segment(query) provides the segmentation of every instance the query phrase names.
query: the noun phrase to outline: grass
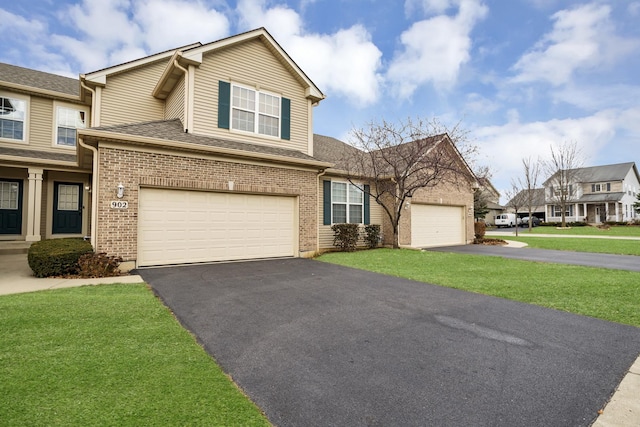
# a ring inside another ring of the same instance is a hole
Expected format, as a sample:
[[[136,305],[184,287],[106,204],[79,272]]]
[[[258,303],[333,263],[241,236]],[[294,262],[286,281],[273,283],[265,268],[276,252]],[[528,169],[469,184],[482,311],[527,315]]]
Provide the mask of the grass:
[[[581,252],[606,253],[610,254],[633,255],[640,256],[640,241],[636,240],[603,239],[593,238],[558,238],[509,236],[507,239],[527,243],[529,247],[535,248],[561,250]]]
[[[268,422],[260,411],[232,382],[212,359],[181,326],[144,284],[136,285],[103,285],[0,296],[0,420],[0,424],[10,426],[131,426],[147,425],[268,426]]]
[[[330,253],[322,255],[318,260],[424,282],[523,302],[640,327],[640,273],[587,267],[513,260],[487,256],[405,250],[378,249],[349,253]]]
[[[640,237],[640,226],[613,226],[608,229],[603,229],[592,226],[586,226],[574,227],[566,229],[557,229],[556,227],[546,226],[541,226],[532,228],[532,234],[546,234],[569,235],[585,235],[627,237]],[[524,228],[518,231],[523,231],[528,234],[528,228]]]

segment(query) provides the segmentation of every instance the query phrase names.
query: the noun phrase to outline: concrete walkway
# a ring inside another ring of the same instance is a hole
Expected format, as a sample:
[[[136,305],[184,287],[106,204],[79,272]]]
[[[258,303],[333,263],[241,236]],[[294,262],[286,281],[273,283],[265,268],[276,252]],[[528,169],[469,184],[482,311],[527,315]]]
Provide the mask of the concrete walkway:
[[[138,275],[131,275],[107,278],[85,279],[41,278],[35,278],[27,262],[27,254],[0,254],[0,295],[29,292],[51,289],[63,288],[80,286],[116,283],[142,283],[143,279]]]

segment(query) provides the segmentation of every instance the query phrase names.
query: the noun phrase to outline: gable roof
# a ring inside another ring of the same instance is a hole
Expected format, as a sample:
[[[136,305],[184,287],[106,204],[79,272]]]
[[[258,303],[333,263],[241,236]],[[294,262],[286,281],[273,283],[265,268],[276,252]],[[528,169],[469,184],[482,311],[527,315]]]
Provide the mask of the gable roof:
[[[353,155],[354,153],[361,152],[361,150],[335,138],[317,134],[313,134],[314,152],[314,157],[320,160],[327,162],[332,163],[334,169],[347,170],[347,159]]]
[[[180,119],[162,121],[156,121],[91,128],[78,130],[78,136],[93,140],[108,140],[176,149],[214,153],[233,157],[261,159],[284,163],[300,164],[323,169],[331,165],[298,151],[294,150],[228,140],[189,133],[185,133]]]
[[[634,162],[626,162],[628,163],[623,163],[599,166],[586,167],[573,169],[570,170],[576,178],[578,182],[590,183],[591,182],[616,181],[623,181],[632,168],[638,177],[638,171]],[[557,172],[544,182],[545,185],[555,177],[558,172]]]
[[[198,65],[202,63],[204,54],[227,48],[251,40],[260,40],[271,52],[287,69],[306,90],[306,97],[317,103],[326,97],[320,90],[284,50],[264,27],[263,27],[206,44],[199,44],[190,48],[180,49],[175,52],[174,60],[170,61],[154,91],[154,96],[161,98],[166,97],[177,80],[177,76],[182,75],[182,71],[176,66],[175,61],[183,66],[191,64]]]
[[[532,206],[535,207],[544,206],[546,202],[545,201],[545,188],[539,188],[531,190],[532,194]],[[527,200],[526,194],[529,190],[524,189],[517,193],[512,199],[507,202],[507,205],[511,205],[513,200]]]
[[[66,77],[4,63],[0,63],[0,85],[25,92],[42,94],[57,97],[78,99],[80,94],[80,85],[78,79]]]

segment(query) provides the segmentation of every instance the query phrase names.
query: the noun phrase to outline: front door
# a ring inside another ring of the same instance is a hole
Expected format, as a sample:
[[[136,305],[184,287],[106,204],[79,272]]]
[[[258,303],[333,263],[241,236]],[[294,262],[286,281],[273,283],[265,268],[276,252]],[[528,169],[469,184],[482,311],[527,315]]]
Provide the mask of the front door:
[[[0,180],[0,235],[10,235],[14,234],[18,235],[22,234],[22,206],[23,184],[20,180],[6,180]]]
[[[82,232],[82,213],[83,209],[82,202],[82,184],[74,183],[68,183],[54,182],[54,190],[53,227],[52,234],[78,234]]]

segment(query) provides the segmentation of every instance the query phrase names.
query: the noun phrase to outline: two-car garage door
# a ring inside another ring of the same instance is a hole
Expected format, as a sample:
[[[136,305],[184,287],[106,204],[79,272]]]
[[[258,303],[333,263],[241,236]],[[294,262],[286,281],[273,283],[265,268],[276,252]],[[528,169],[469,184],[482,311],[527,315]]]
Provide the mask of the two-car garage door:
[[[224,193],[146,188],[142,188],[139,194],[138,243],[138,266],[144,266],[260,258],[293,256],[297,240],[294,197]]]
[[[420,204],[411,204],[411,247],[428,247],[454,245],[465,244],[464,213],[464,208],[457,206],[434,205]]]

